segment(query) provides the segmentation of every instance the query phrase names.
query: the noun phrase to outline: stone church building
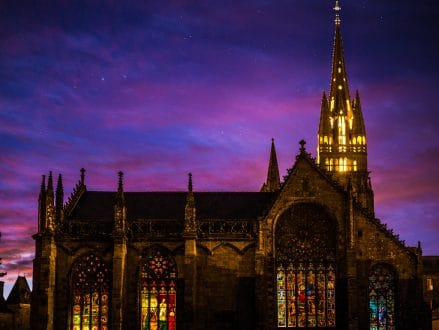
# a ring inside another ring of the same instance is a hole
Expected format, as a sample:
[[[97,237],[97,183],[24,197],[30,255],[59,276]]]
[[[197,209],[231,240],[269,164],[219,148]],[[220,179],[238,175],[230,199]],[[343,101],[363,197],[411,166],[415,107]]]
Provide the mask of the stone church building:
[[[422,298],[422,251],[420,246],[408,247],[386,225],[374,216],[374,197],[367,164],[367,140],[359,93],[350,94],[343,51],[339,7],[337,2],[330,89],[322,98],[318,136],[317,157],[313,158],[302,140],[295,161],[284,180],[280,180],[274,141],[271,145],[267,178],[260,192],[198,192],[193,189],[192,178],[189,174],[187,190],[182,192],[124,192],[123,175],[120,171],[116,191],[95,191],[86,186],[85,171],[81,170],[80,179],[68,201],[64,202],[62,178],[60,174],[55,189],[52,174],[42,180],[39,202],[38,232],[34,235],[36,250],[34,263],[31,320],[31,329],[107,330],[133,329],[137,330],[224,329],[290,329],[294,328],[333,329],[428,329],[431,325]]]

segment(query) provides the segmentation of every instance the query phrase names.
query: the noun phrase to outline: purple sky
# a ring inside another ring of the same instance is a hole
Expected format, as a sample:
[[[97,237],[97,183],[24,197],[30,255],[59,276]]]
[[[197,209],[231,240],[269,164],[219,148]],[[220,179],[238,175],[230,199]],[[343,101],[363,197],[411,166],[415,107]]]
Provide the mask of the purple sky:
[[[53,1],[26,4],[3,0],[0,9],[0,229],[2,233],[0,248],[8,289],[18,274],[30,276],[35,245],[31,237],[37,227],[37,201],[41,175],[51,171],[63,174],[66,198],[79,177],[79,168],[86,167],[86,183],[89,190],[116,190],[118,170],[125,172],[125,190],[185,190],[188,171],[193,172],[195,190],[234,191],[258,191],[265,179],[271,138],[275,138],[281,175],[292,166],[302,138],[307,140],[308,149],[315,155],[321,92],[329,87],[334,22],[333,1],[326,0],[140,1]],[[439,109],[437,100],[439,95],[439,1],[394,0],[382,1],[356,0],[341,4],[342,29],[350,90],[360,90],[368,138],[369,163],[376,200],[376,214],[412,246],[421,239],[425,255],[439,254]]]

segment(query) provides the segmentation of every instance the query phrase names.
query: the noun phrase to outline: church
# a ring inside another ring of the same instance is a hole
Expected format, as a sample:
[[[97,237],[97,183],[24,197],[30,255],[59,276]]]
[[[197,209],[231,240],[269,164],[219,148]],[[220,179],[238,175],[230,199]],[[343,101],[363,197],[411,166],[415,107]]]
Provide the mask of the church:
[[[280,180],[275,145],[272,140],[266,180],[259,192],[196,192],[196,179],[189,173],[187,189],[181,192],[130,192],[124,190],[123,173],[119,172],[114,191],[95,191],[86,185],[85,169],[81,169],[79,181],[68,200],[64,201],[62,177],[43,176],[39,198],[38,231],[33,237],[36,245],[31,312],[31,329],[107,330],[246,329],[353,329],[391,330],[398,329],[430,329],[431,323],[423,302],[422,246],[408,247],[389,227],[374,216],[374,195],[367,165],[367,137],[359,93],[350,94],[341,33],[340,8],[337,1],[335,7],[335,24],[330,89],[322,95],[316,158],[311,155],[305,141],[300,141],[295,161],[284,179]]]

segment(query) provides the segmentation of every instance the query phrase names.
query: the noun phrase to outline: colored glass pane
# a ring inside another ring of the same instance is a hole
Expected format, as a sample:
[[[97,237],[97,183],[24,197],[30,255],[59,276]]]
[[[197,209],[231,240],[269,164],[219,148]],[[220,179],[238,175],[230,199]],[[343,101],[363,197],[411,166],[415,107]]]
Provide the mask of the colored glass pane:
[[[335,327],[335,279],[334,268],[330,263],[327,267],[322,264],[316,265],[312,263],[302,263],[296,264],[291,263],[285,269],[282,265],[277,268],[277,308],[278,314],[277,323],[279,328],[310,328]]]
[[[176,330],[176,266],[174,260],[170,257],[164,254],[159,250],[155,250],[142,263],[140,271],[140,282],[141,330],[150,330],[154,329],[167,330]]]
[[[328,214],[325,208],[320,205],[312,203],[305,203],[295,205],[280,217],[276,226],[275,239],[277,274],[276,278],[277,294],[277,328],[336,328],[335,279],[335,257],[337,233],[335,223]]]
[[[105,263],[98,257],[93,254],[90,254],[79,259],[74,265],[72,271],[72,289],[73,287],[71,314],[71,329],[76,330],[108,330],[109,328],[109,279],[109,270]]]
[[[369,277],[369,296],[370,328],[372,330],[395,330],[395,280],[392,271],[387,267],[383,265],[377,265],[372,271]]]

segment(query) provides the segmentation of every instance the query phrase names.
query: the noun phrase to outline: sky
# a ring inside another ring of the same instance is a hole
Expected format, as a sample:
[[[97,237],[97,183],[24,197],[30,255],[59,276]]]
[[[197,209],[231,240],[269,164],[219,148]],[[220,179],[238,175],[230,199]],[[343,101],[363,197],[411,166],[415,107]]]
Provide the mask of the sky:
[[[185,191],[187,184],[187,173],[192,171],[195,191],[258,191],[266,177],[271,138],[275,139],[281,177],[293,166],[301,138],[307,140],[307,149],[315,156],[321,94],[329,88],[334,27],[333,0],[237,0],[83,1],[6,1],[0,3],[0,242],[1,271],[6,271],[6,295],[18,274],[31,279],[34,242],[31,237],[37,231],[37,204],[41,175],[62,173],[66,199],[79,178],[80,168],[86,168],[86,182],[88,190],[117,190],[117,171],[123,170],[125,191]],[[350,91],[359,90],[368,138],[368,158],[375,198],[375,214],[411,246],[421,240],[424,255],[439,255],[439,109],[438,105],[439,85],[439,2],[435,0],[390,0],[384,1],[341,1],[341,25]]]

